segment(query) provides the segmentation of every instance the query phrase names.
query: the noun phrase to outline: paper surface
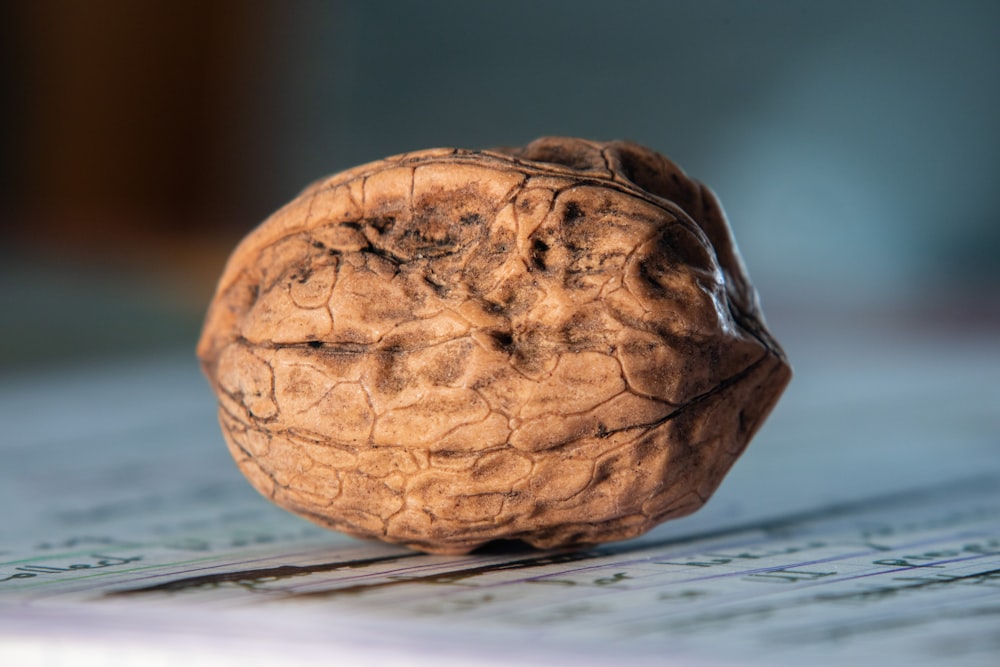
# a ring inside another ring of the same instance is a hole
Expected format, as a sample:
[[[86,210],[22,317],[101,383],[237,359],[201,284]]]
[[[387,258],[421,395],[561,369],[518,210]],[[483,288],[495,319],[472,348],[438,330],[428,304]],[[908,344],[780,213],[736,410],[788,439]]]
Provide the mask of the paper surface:
[[[677,665],[882,663],[992,665],[1000,654],[1000,400],[1000,348],[990,340],[955,345],[829,339],[800,346],[796,378],[774,416],[706,508],[691,517],[666,524],[639,539],[576,552],[496,551],[459,557],[430,556],[344,537],[290,516],[256,495],[235,469],[218,435],[211,396],[190,360],[181,358],[4,380],[0,386],[0,416],[5,426],[0,487],[0,664],[134,664],[136,660],[206,664],[328,664],[333,655],[343,664],[623,664]]]

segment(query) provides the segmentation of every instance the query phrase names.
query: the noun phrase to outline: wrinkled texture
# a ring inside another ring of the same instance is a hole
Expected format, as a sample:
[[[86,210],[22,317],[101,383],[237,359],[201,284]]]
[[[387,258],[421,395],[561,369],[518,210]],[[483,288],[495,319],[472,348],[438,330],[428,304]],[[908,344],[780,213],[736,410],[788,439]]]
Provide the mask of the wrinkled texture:
[[[704,504],[774,405],[791,376],[784,354],[767,330],[721,209],[712,193],[662,156],[632,143],[546,138],[520,148],[479,151],[436,149],[402,155],[352,169],[314,184],[249,235],[233,252],[209,311],[198,350],[204,369],[219,398],[221,427],[235,460],[255,488],[278,504],[327,527],[439,553],[463,553],[496,539],[518,539],[542,548],[591,544],[635,536],[666,519],[686,515]]]

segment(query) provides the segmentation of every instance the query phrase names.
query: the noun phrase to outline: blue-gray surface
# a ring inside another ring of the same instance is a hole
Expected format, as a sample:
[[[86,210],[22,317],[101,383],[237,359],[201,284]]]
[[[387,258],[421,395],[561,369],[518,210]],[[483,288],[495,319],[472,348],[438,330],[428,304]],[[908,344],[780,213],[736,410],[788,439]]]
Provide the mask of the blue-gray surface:
[[[268,664],[299,655],[302,664],[327,664],[330,655],[346,655],[352,664],[618,664],[623,658],[635,665],[748,664],[919,664],[992,665],[1000,638],[996,631],[1000,457],[999,345],[995,337],[936,338],[859,327],[818,331],[806,323],[782,333],[798,374],[782,402],[710,503],[695,515],[664,525],[640,539],[563,559],[546,554],[502,553],[456,557],[418,556],[388,545],[368,545],[310,526],[257,496],[229,459],[214,419],[214,401],[189,354],[39,373],[0,381],[0,507],[11,509],[0,516],[0,662],[28,665],[76,664],[83,654],[102,664],[129,655],[127,662],[201,660],[192,664]]]

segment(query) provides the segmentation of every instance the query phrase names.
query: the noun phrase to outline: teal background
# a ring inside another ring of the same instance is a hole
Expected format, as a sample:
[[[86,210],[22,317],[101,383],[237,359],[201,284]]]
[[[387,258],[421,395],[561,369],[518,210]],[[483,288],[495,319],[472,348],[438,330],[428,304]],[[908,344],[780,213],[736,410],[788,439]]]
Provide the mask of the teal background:
[[[1000,4],[986,1],[931,2],[621,1],[394,2],[228,1],[201,3],[45,0],[0,9],[3,26],[0,192],[6,234],[0,244],[0,369],[192,345],[216,275],[235,240],[320,175],[392,154],[435,146],[483,147],[524,143],[544,134],[635,140],[664,153],[719,193],[776,333],[802,319],[830,323],[887,321],[916,330],[995,327],[1000,320],[1000,236],[997,156],[1000,152]]]

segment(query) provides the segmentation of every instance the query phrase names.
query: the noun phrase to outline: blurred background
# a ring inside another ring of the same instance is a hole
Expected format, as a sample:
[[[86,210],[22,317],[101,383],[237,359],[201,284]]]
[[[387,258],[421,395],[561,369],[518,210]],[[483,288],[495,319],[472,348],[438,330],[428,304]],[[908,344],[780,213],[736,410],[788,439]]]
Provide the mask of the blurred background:
[[[0,373],[172,348],[193,349],[204,310],[228,253],[241,236],[317,177],[395,153],[436,146],[480,147],[519,144],[546,134],[634,140],[666,154],[720,194],[777,338],[800,327],[880,322],[911,332],[995,327],[1000,319],[1000,168],[1000,2],[843,1],[832,3],[721,0],[641,2],[507,0],[487,3],[434,0],[422,2],[42,0],[4,3],[0,9],[0,224]]]

